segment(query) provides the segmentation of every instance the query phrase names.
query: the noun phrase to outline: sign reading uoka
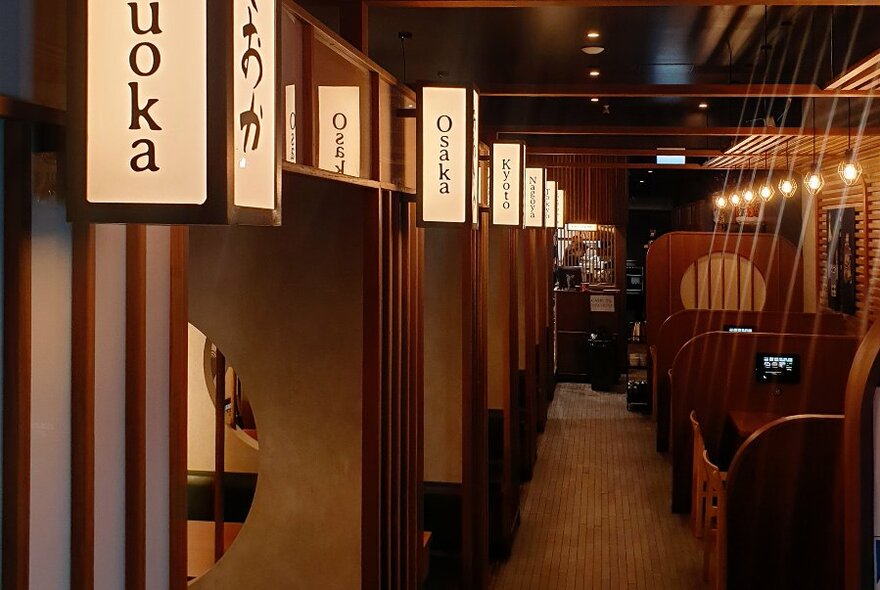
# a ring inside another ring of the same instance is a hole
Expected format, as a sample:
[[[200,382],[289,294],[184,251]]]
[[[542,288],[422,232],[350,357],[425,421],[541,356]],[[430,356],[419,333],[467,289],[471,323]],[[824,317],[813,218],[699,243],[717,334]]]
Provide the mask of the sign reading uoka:
[[[169,1],[105,2],[93,0],[88,2],[86,137],[86,198],[93,203],[202,204],[207,198],[206,4],[199,2],[173,2]]]
[[[279,225],[280,221],[280,160],[284,136],[279,126],[283,98],[275,96],[279,67],[276,45],[278,14],[274,0],[222,0],[215,8],[226,16],[208,18],[208,5],[205,1],[133,0],[122,2],[86,0],[69,5],[68,111],[66,173],[69,216],[71,220],[104,223],[231,224]]]
[[[357,177],[360,173],[360,88],[356,86],[319,86],[318,91],[319,113],[319,168],[330,171]]]
[[[543,226],[544,204],[544,195],[545,191],[544,182],[544,169],[540,168],[526,168],[525,173],[525,183],[524,206],[523,216],[524,218],[524,227],[529,228],[539,228]]]
[[[296,113],[296,94],[295,85],[292,84],[285,87],[285,115],[284,126],[285,130],[284,159],[289,162],[293,163],[297,163],[296,146],[296,128],[297,124]]]
[[[419,89],[418,112],[418,199],[417,204],[419,224],[453,223],[457,224],[472,223],[477,219],[478,195],[474,186],[477,179],[475,166],[479,162],[474,153],[477,144],[473,135],[477,124],[473,110],[474,94],[471,88],[455,87],[425,86]]]
[[[545,183],[545,205],[544,228],[555,228],[556,199],[556,182],[548,180]]]
[[[234,71],[233,79],[234,111],[237,124],[233,125],[235,141],[234,146],[234,205],[242,207],[273,209],[275,204],[276,133],[275,112],[275,0],[233,0],[233,19],[234,25],[233,60],[238,66]]]
[[[521,217],[521,209],[524,169],[524,145],[520,143],[496,143],[492,145],[491,170],[491,198],[492,224],[499,225],[520,226],[522,222]]]

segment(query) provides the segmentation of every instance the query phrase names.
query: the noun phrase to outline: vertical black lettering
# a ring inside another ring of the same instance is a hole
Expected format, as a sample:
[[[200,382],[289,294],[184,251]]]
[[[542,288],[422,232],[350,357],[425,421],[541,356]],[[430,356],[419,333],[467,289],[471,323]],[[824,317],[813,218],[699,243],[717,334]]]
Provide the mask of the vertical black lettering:
[[[154,172],[160,170],[156,162],[155,145],[151,140],[141,139],[132,143],[131,146],[134,150],[139,146],[144,146],[144,151],[140,153],[136,153],[130,160],[130,166],[133,171],[138,172],[143,172],[148,170]]]
[[[137,75],[145,77],[153,75],[158,70],[161,60],[161,56],[158,49],[154,44],[147,42],[141,42],[134,46],[130,51],[129,60],[130,67]],[[137,56],[141,47],[146,47],[150,52],[151,66],[147,71],[143,71],[138,64]]]
[[[128,5],[131,11],[131,25],[132,29],[135,34],[142,35],[149,33],[155,34],[159,34],[162,32],[159,26],[159,7],[158,2],[152,2],[149,4],[150,10],[150,26],[146,29],[139,27],[138,16],[138,4],[134,2],[130,2]]]
[[[131,112],[130,125],[129,129],[133,130],[141,128],[139,119],[143,118],[151,130],[160,130],[162,129],[155,121],[149,111],[158,101],[158,99],[152,98],[147,100],[145,106],[139,107],[138,93],[139,85],[135,82],[130,82],[129,85],[131,92]]]

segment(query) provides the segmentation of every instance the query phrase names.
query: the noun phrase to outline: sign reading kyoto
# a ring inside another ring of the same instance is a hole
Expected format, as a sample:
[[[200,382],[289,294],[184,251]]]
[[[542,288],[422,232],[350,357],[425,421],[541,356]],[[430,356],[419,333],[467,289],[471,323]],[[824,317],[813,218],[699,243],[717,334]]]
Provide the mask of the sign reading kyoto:
[[[525,148],[522,143],[494,143],[492,147],[491,168],[491,199],[492,223],[496,225],[520,226],[522,222],[521,218],[524,174]]]

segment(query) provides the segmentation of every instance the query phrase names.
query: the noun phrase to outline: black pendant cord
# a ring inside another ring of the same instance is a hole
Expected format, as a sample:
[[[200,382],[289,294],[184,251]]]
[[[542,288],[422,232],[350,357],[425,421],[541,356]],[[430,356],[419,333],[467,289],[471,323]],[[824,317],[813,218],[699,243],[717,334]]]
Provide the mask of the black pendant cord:
[[[815,98],[813,98],[811,111],[813,132],[812,143],[812,150],[813,162],[814,166],[817,164],[816,159],[816,135],[815,112]]]
[[[847,114],[848,136],[848,151],[851,150],[851,99],[847,97]]]

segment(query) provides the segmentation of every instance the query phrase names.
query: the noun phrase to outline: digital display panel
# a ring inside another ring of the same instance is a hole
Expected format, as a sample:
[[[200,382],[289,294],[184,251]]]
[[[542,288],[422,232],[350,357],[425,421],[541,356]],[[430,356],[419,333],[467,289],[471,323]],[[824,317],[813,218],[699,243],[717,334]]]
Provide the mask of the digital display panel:
[[[736,333],[751,333],[755,331],[755,329],[753,326],[735,325],[730,324],[722,326],[725,332]]]
[[[760,383],[799,383],[800,377],[800,355],[792,354],[762,353],[756,353],[755,370],[756,381]]]

